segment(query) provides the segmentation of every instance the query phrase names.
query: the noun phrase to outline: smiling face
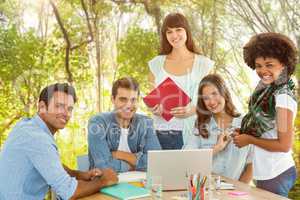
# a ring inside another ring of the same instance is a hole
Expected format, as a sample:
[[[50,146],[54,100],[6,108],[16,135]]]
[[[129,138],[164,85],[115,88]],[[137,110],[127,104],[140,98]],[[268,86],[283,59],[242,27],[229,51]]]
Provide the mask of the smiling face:
[[[182,47],[186,45],[187,38],[187,34],[185,29],[181,27],[169,28],[168,26],[166,33],[166,37],[168,41],[173,48],[178,48]]]
[[[276,58],[272,58],[266,57],[268,58],[259,57],[255,59],[255,68],[256,72],[264,84],[270,84],[272,83],[279,78],[279,76],[284,68],[283,64],[277,59]]]
[[[65,92],[57,91],[55,92],[54,92],[52,97],[48,103],[48,107],[44,101],[40,101],[39,104],[39,114],[48,127],[50,131],[54,134],[58,129],[63,129],[66,125],[70,118],[72,114],[74,104],[74,100],[72,96],[73,95],[66,94]]]
[[[202,96],[204,104],[207,110],[213,113],[213,114],[217,114],[224,111],[225,105],[225,99],[220,93],[217,87],[212,84],[207,84],[209,85],[204,86],[202,90]]]
[[[117,90],[117,93],[115,97],[112,97],[112,103],[113,103],[116,114],[116,117],[120,120],[127,120],[127,121],[132,119],[137,109],[138,93],[138,91],[133,90],[119,87]]]

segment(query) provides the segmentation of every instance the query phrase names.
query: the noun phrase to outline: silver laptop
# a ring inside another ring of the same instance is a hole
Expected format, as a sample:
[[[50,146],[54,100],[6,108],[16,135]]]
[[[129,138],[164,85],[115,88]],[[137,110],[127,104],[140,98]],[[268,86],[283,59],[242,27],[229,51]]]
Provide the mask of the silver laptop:
[[[187,181],[186,174],[194,174],[201,173],[201,176],[205,175],[210,176],[212,169],[212,149],[194,149],[188,150],[166,150],[152,151],[148,151],[147,176],[147,178],[155,176],[162,176],[162,184],[163,190],[185,190],[187,187]]]

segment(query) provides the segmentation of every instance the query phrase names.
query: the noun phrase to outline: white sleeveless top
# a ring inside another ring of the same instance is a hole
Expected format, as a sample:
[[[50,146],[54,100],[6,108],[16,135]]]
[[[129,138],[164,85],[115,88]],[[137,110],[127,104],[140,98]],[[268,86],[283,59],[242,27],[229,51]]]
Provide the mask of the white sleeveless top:
[[[213,61],[208,58],[204,56],[195,54],[195,56],[192,69],[184,75],[179,76],[173,75],[167,72],[164,68],[164,64],[166,59],[166,55],[160,55],[155,57],[148,63],[150,70],[154,76],[155,80],[155,86],[158,86],[162,82],[168,77],[169,77],[189,96],[192,100],[192,105],[196,106],[197,102],[198,90],[198,86],[203,77],[207,75],[214,65],[214,61]],[[190,117],[183,119],[176,118],[174,117],[169,121],[164,120],[162,117],[157,116],[153,116],[154,124],[156,130],[183,130],[184,142],[186,138],[185,134],[192,134],[193,129],[196,115]]]

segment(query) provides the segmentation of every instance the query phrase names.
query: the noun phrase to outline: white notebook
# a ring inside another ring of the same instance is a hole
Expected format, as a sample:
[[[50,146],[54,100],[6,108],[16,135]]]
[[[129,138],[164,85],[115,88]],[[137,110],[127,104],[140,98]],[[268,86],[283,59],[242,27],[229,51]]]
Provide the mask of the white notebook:
[[[144,182],[142,181],[146,180],[146,172],[136,171],[130,171],[128,172],[119,173],[118,175],[119,181],[119,183],[130,182]]]

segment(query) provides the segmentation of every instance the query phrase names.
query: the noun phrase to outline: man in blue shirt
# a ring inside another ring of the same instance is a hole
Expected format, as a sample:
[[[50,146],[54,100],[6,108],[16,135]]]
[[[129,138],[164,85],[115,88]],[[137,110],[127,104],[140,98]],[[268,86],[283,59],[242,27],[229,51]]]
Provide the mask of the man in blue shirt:
[[[134,170],[145,171],[147,166],[147,151],[161,149],[160,145],[154,130],[152,120],[144,115],[136,114],[139,92],[139,85],[133,78],[125,77],[114,82],[112,89],[112,102],[114,106],[114,112],[101,113],[94,116],[89,120],[88,129],[89,159],[90,163],[90,167],[111,168],[118,172],[124,172]]]
[[[13,129],[4,145],[2,152],[0,154],[0,200],[40,200],[44,198],[50,187],[56,192],[60,199],[75,199],[95,193],[102,187],[108,185],[115,184],[117,181],[116,173],[110,169],[94,169],[87,172],[83,172],[72,170],[61,164],[57,146],[54,139],[54,135],[59,129],[63,129],[71,117],[73,106],[76,101],[75,89],[67,84],[61,84],[57,83],[49,86],[43,89],[40,95],[37,115],[30,119],[29,118],[21,120]]]

